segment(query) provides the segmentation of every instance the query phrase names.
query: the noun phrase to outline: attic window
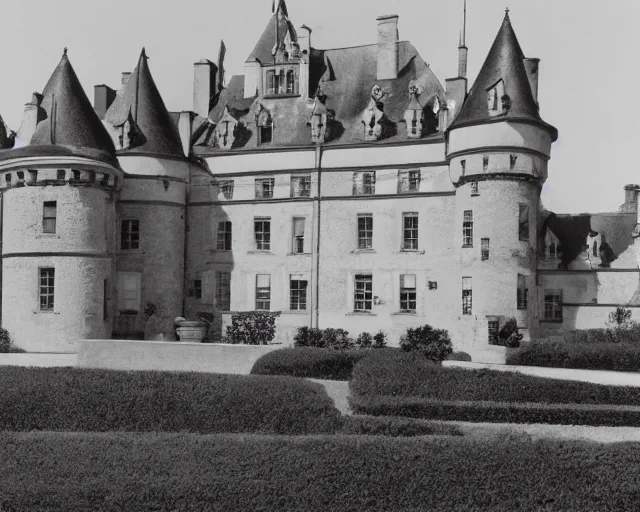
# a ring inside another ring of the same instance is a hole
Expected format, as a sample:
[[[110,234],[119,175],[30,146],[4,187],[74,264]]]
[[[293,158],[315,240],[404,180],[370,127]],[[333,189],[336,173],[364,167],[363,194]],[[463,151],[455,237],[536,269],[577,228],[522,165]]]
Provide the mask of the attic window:
[[[260,127],[259,136],[259,144],[261,144],[272,143],[273,127],[270,123],[268,126],[262,126]]]
[[[506,106],[502,104],[505,96],[504,83],[501,78],[499,81],[487,90],[487,106],[489,111],[489,115],[497,115],[502,114]]]
[[[272,142],[273,132],[273,124],[270,113],[266,110],[263,109],[258,116],[257,120],[258,130],[259,144],[264,144]]]
[[[293,65],[290,64],[285,66],[279,66],[268,68],[265,75],[267,88],[266,89],[266,96],[277,95],[291,95],[298,94],[298,82],[296,70]]]

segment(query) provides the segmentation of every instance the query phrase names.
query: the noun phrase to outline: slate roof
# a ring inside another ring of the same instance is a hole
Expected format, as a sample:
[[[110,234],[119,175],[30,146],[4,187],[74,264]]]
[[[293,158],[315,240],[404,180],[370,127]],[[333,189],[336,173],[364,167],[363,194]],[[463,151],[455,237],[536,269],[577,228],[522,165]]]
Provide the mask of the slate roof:
[[[408,140],[403,116],[412,99],[408,88],[411,82],[418,83],[421,91],[419,100],[427,115],[436,97],[444,102],[444,91],[439,81],[409,41],[398,42],[398,79],[377,80],[377,44],[346,48],[324,50],[312,49],[310,55],[310,77],[309,94],[294,98],[256,97],[244,98],[244,76],[233,76],[226,88],[222,90],[217,105],[210,111],[209,118],[214,123],[219,121],[226,105],[232,115],[247,127],[247,131],[233,147],[239,149],[257,148],[257,135],[255,131],[255,113],[261,104],[270,110],[274,122],[273,146],[302,146],[311,144],[311,130],[307,123],[311,114],[316,93],[321,90],[326,97],[326,108],[335,116],[330,138],[325,144],[364,143],[364,129],[361,117],[371,101],[372,89],[377,83],[385,94],[382,100],[382,106],[388,122],[388,130],[385,138],[369,144],[383,143],[399,140]],[[195,150],[201,152],[229,151],[207,146],[212,131],[206,129],[203,135],[197,140]],[[437,121],[434,115],[431,121],[434,128]],[[194,132],[199,128],[194,125]]]
[[[65,51],[63,57],[43,89],[41,106],[46,113],[46,118],[38,124],[28,145],[1,153],[0,159],[6,159],[30,156],[80,156],[116,164],[115,149],[111,138],[95,112],[80,83]]]
[[[254,48],[245,61],[250,62],[258,61],[262,64],[272,63],[274,59],[272,52],[276,44],[276,26],[277,24],[278,46],[281,46],[285,39],[288,33],[292,42],[297,42],[297,35],[292,23],[288,19],[287,15],[280,16],[276,12],[270,19],[261,36]]]
[[[127,149],[119,149],[117,154],[138,153],[146,153],[164,156],[184,158],[182,146],[178,131],[168,111],[156,86],[149,69],[146,54],[143,47],[138,63],[125,86],[118,93],[115,99],[105,114],[105,120],[115,127],[123,124],[130,115],[141,133],[141,142]]]
[[[557,140],[557,129],[546,123],[541,118],[531,88],[523,61],[525,57],[516,36],[507,13],[485,61],[458,115],[449,128],[451,130],[468,125],[480,124],[484,122],[495,122],[499,120],[522,120],[534,123],[546,129],[551,135],[553,140]],[[511,101],[511,106],[507,113],[499,116],[490,117],[487,107],[487,91],[495,85],[501,78],[504,82],[505,94],[509,96]]]

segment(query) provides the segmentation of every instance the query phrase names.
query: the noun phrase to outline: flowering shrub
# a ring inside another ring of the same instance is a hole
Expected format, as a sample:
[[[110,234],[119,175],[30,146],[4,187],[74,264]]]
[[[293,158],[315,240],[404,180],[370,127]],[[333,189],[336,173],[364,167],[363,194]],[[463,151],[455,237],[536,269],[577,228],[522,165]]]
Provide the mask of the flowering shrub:
[[[280,312],[262,312],[256,311],[252,312],[237,313],[232,316],[232,325],[227,327],[227,341],[232,344],[265,345],[270,343],[275,338],[275,322],[277,317],[280,316]]]

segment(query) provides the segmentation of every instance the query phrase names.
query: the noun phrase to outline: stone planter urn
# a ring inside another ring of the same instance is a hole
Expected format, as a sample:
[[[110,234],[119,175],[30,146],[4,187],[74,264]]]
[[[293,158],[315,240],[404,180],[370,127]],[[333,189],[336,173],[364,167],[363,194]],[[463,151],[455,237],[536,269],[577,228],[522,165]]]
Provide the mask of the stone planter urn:
[[[189,321],[183,320],[176,323],[176,330],[180,342],[185,342],[200,343],[204,338],[207,332],[207,323],[200,321]]]

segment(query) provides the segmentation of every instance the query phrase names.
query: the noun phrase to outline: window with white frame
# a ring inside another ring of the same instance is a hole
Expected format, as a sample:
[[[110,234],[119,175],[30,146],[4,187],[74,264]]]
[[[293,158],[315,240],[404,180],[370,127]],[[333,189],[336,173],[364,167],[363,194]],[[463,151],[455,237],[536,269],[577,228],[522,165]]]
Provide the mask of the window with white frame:
[[[488,238],[482,238],[481,241],[481,261],[485,261],[489,259],[490,251],[490,239]]]
[[[305,218],[294,218],[292,224],[292,253],[296,254],[300,254],[304,253],[304,245],[305,222]]]
[[[354,311],[359,312],[368,312],[372,310],[373,301],[372,288],[372,274],[357,274],[354,278]]]
[[[353,173],[353,195],[371,195],[375,194],[376,175],[375,171],[361,171]]]
[[[418,213],[403,213],[403,250],[418,250]]]
[[[528,307],[528,289],[526,281],[526,276],[518,273],[517,292],[517,310],[526,310]]]
[[[216,250],[227,251],[232,251],[232,221],[218,221],[217,242]]]
[[[42,311],[53,311],[54,307],[54,296],[55,274],[55,268],[39,268],[39,309]]]
[[[271,289],[270,275],[266,274],[258,274],[256,277],[255,306],[255,310],[259,310],[270,311]]]
[[[140,309],[141,289],[140,285],[141,279],[141,274],[136,272],[119,272],[118,275],[119,286],[118,299],[118,308],[120,312],[131,313],[137,313]]]
[[[270,250],[271,235],[270,224],[270,217],[255,217],[254,220],[254,225],[255,247],[256,250],[263,250],[267,251]]]
[[[215,273],[215,303],[217,311],[230,311],[231,301],[231,272],[219,271]]]
[[[290,276],[290,310],[307,310],[307,288],[308,282],[303,275],[295,274]]]
[[[56,234],[56,229],[57,205],[56,201],[45,201],[43,207],[43,233],[50,234]]]
[[[563,318],[562,301],[562,290],[544,290],[544,320],[552,320],[561,321]]]
[[[139,249],[139,236],[140,238],[139,221],[136,219],[126,219],[121,221],[121,250],[134,250]]]
[[[358,214],[357,220],[358,226],[357,225],[358,233],[358,249],[372,249],[373,220],[373,216],[370,214]]]
[[[275,178],[263,178],[261,179],[255,179],[255,195],[256,199],[266,199],[273,198]]]
[[[291,176],[291,197],[310,197],[311,183],[311,177],[307,175],[308,176]]]
[[[462,277],[462,315],[472,315],[472,277]]]
[[[401,193],[419,191],[421,178],[421,174],[420,170],[402,170],[398,172],[398,192]]]
[[[479,195],[478,188],[478,181],[472,181],[471,183],[470,181],[471,195]]]
[[[416,276],[413,274],[404,274],[400,276],[400,311],[403,312],[415,313],[416,311],[417,296],[416,291]]]
[[[465,210],[463,216],[463,246],[468,247],[473,247],[473,214],[471,210]]]

